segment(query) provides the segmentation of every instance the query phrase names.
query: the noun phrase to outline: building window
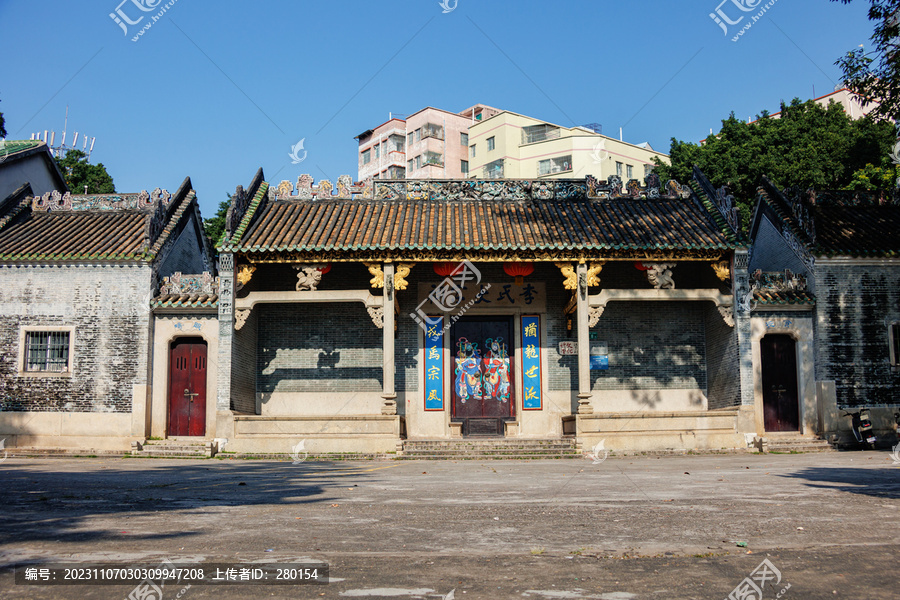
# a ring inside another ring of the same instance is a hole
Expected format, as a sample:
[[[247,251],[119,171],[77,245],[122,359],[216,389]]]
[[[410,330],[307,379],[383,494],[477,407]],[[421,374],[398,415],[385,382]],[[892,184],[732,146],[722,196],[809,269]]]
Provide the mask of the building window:
[[[487,141],[487,151],[491,151],[495,149],[495,137],[491,136],[493,137],[488,138]]]
[[[461,145],[466,146],[468,146],[468,137],[469,139],[468,133],[462,132],[460,135],[461,141]]]
[[[654,165],[650,164],[645,164],[644,167],[644,176],[645,180],[653,171],[654,167]]]
[[[629,180],[633,179],[633,174],[634,176],[633,170],[633,166],[631,165],[627,165],[627,179]]]
[[[467,175],[468,175],[469,169],[469,164],[467,160],[461,160],[460,162],[461,170],[462,174]]]
[[[420,169],[422,166],[422,155],[418,155],[412,161],[414,170],[415,169]]]
[[[444,139],[444,130],[442,126],[431,123],[427,123],[422,129],[422,137],[426,138],[430,137],[442,140]]]
[[[423,129],[419,128],[414,131],[415,137],[415,141],[419,142],[422,138],[422,130]]]
[[[623,163],[619,162],[616,162],[616,174],[620,179],[623,175]]]
[[[424,152],[424,164],[428,165],[437,166],[443,166],[443,162],[442,155],[439,153],[431,151]]]
[[[48,330],[50,331],[25,331],[24,360],[24,372],[53,373],[65,373],[70,371],[71,337],[71,331]]]
[[[555,139],[560,137],[560,128],[547,124],[524,127],[522,134],[522,143],[525,144],[543,141],[551,139]]]
[[[538,166],[538,175],[540,176],[572,170],[572,156],[570,155],[563,156],[539,161]]]
[[[399,152],[405,152],[404,137],[399,135],[392,135],[389,137],[390,145],[390,151]]]
[[[377,160],[380,156],[380,145],[376,144],[374,147],[374,159],[376,159]]]
[[[388,170],[384,172],[385,178],[390,179],[405,179],[405,168],[398,166],[391,166]]]
[[[365,165],[371,162],[371,154],[370,149],[368,149],[362,152],[362,164]]]
[[[890,356],[891,365],[895,367],[900,367],[900,322],[895,322],[890,325],[889,330]]]
[[[476,155],[476,146],[474,143],[470,148],[470,157],[474,158]]]
[[[504,159],[498,159],[484,166],[483,177],[486,179],[500,179],[504,177]]]
[[[408,145],[412,145],[414,141],[414,132],[413,134],[412,132],[407,135],[407,143]]]

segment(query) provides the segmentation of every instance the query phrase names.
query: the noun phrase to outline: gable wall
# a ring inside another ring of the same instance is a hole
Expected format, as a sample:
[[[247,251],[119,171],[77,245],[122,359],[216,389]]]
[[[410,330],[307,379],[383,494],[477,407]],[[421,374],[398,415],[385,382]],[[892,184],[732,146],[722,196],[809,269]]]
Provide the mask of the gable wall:
[[[144,265],[44,265],[31,266],[0,265],[0,371],[0,410],[5,411],[54,411],[131,413],[135,387],[148,385],[149,297],[150,266]],[[19,354],[20,334],[22,326],[74,327],[74,361],[71,375],[41,376],[20,376]]]
[[[751,274],[758,269],[765,271],[782,271],[789,268],[793,273],[803,274],[807,279],[811,293],[815,293],[815,283],[808,269],[789,245],[781,233],[780,227],[774,224],[765,213],[761,218],[760,225],[754,241],[749,270]]]

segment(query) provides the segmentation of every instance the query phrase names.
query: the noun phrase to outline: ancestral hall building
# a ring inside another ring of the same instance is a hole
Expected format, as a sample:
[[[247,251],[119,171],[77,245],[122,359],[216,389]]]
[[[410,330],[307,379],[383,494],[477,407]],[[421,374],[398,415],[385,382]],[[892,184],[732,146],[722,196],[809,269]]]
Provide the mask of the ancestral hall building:
[[[241,453],[389,453],[402,451],[406,442],[490,436],[521,440],[562,440],[588,450],[600,447],[618,451],[740,449],[783,438],[848,437],[849,420],[840,416],[839,407],[870,405],[881,436],[888,431],[900,386],[900,207],[895,196],[782,191],[763,180],[750,232],[744,235],[733,199],[696,169],[688,186],[675,182],[581,179],[497,180],[373,180],[355,185],[348,176],[315,184],[309,175],[271,187],[261,170],[233,195],[214,262],[189,178],[173,195],[158,189],[148,194],[74,195],[63,189],[36,195],[26,181],[0,202],[0,438],[6,447],[126,451],[154,439],[204,443],[209,448]]]
[[[607,447],[633,449],[746,447],[746,434],[754,437],[748,315],[734,309],[735,292],[748,291],[747,248],[733,207],[718,204],[698,183],[692,188],[650,177],[646,187],[617,180],[381,181],[355,187],[346,176],[338,180],[336,194],[327,180],[316,187],[308,176],[271,188],[260,170],[249,187],[235,194],[219,249],[220,269],[217,434],[229,439],[229,450],[285,452],[300,439],[308,451],[394,451],[400,439],[449,438],[489,434],[525,438],[575,436],[584,445],[605,441]]]

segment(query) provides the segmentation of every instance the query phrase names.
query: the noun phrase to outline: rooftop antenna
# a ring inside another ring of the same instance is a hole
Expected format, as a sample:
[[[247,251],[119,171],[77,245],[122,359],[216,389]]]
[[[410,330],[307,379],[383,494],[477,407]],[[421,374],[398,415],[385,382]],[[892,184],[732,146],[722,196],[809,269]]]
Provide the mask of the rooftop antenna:
[[[59,146],[56,145],[56,131],[44,130],[43,135],[39,132],[31,134],[31,140],[42,141],[47,144],[53,156],[58,158],[62,158],[71,150],[77,149],[79,138],[79,132],[75,132],[71,142],[71,146],[67,145],[68,113],[68,107],[67,105],[64,124]],[[88,139],[88,135],[84,135],[82,141],[82,149],[86,154],[87,161],[90,161],[91,155],[96,141],[95,137]]]

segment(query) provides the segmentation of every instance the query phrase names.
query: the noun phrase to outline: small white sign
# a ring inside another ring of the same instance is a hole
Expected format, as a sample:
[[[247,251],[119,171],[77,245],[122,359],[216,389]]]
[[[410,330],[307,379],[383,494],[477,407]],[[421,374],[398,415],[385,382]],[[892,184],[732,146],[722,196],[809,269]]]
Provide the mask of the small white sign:
[[[558,350],[560,355],[565,356],[577,355],[578,353],[577,343],[573,341],[561,341],[559,343]]]

